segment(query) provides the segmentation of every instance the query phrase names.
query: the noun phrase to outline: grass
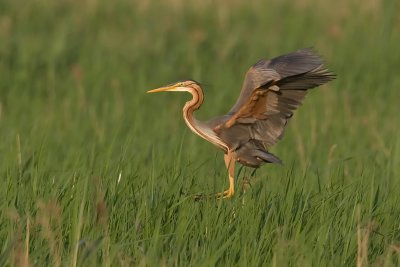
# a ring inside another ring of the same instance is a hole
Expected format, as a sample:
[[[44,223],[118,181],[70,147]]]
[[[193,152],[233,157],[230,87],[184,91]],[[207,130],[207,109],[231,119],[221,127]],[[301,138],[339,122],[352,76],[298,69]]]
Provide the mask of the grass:
[[[395,1],[336,1],[330,5],[309,0],[292,1],[182,1],[62,1],[0,1],[0,265],[11,266],[357,266],[398,266],[400,262],[400,121],[398,117],[400,52],[399,4]],[[242,168],[238,173],[238,193],[233,199],[224,201],[210,200],[194,202],[189,195],[201,192],[208,193],[224,190],[228,183],[221,153],[189,131],[181,118],[181,109],[188,96],[183,94],[146,95],[144,91],[184,78],[193,78],[205,84],[206,102],[197,116],[204,119],[227,112],[238,95],[245,70],[260,58],[268,58],[312,45],[325,57],[328,66],[338,74],[338,80],[311,92],[288,126],[285,138],[271,150],[285,162],[284,166],[265,166],[257,171],[249,188],[242,182],[251,176],[251,169]]]

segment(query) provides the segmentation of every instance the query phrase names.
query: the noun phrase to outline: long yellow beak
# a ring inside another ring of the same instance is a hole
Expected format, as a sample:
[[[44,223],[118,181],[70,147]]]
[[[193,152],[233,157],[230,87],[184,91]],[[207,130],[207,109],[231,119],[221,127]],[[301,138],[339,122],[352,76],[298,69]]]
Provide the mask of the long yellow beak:
[[[175,86],[164,86],[166,87],[162,87],[155,89],[147,91],[147,93],[153,93],[165,91],[172,91],[177,87]]]

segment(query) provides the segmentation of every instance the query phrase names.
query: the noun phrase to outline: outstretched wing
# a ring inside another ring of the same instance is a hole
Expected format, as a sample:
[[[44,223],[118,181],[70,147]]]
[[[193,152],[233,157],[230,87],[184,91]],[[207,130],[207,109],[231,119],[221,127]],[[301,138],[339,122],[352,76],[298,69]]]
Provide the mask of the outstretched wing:
[[[251,140],[261,144],[265,150],[277,142],[283,135],[284,129],[288,121],[292,116],[294,111],[302,102],[306,94],[308,89],[316,87],[334,79],[335,75],[327,70],[323,65],[322,59],[311,49],[307,48],[272,59],[268,61],[261,60],[249,69],[245,78],[241,93],[236,103],[228,113],[229,119],[225,120],[222,124],[215,126],[214,131],[234,149]]]

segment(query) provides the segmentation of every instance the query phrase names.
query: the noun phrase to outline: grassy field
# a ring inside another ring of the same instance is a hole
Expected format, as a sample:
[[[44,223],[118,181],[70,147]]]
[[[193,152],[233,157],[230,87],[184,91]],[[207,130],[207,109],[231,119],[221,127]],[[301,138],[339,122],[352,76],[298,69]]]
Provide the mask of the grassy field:
[[[101,1],[2,0],[0,7],[0,266],[400,266],[400,21],[398,1],[353,1],[337,0],[331,3],[311,0],[287,1],[189,1],[181,0],[155,1]],[[313,45],[325,58],[328,67],[337,73],[339,79],[311,92],[288,126],[285,137],[272,151],[284,161],[284,166],[266,165],[251,178],[251,169],[238,169],[237,193],[233,199],[192,201],[191,194],[222,191],[228,184],[222,153],[187,129],[181,116],[181,108],[189,96],[185,94],[146,95],[147,90],[184,78],[193,78],[203,83],[206,96],[203,108],[197,112],[199,118],[206,119],[228,112],[238,95],[245,71],[261,58],[267,58]],[[250,186],[242,181],[250,179]]]

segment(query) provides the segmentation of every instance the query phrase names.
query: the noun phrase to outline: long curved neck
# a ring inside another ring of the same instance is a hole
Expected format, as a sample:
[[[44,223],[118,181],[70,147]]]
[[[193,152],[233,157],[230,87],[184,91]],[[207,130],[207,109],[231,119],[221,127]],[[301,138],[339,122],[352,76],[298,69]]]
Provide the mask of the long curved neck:
[[[204,94],[200,86],[196,85],[192,85],[192,87],[188,87],[188,91],[192,94],[193,98],[185,104],[184,109],[183,107],[184,118],[187,123],[190,124],[193,120],[196,121],[196,120],[193,116],[193,112],[199,109],[202,104],[204,100]]]
[[[188,91],[192,94],[193,98],[184,105],[183,110],[183,117],[185,121],[188,126],[193,132],[206,139],[207,139],[205,135],[202,131],[202,126],[200,122],[193,116],[193,112],[199,109],[202,104],[204,100],[204,94],[200,86],[194,85],[191,86],[193,87],[188,87]]]
[[[191,87],[188,87],[188,91],[192,94],[193,98],[184,105],[183,110],[183,117],[186,123],[191,130],[198,135],[203,138],[226,151],[228,147],[221,141],[213,130],[205,123],[197,120],[193,115],[194,111],[198,110],[202,104],[204,100],[204,94],[200,86],[196,85],[192,85]]]

